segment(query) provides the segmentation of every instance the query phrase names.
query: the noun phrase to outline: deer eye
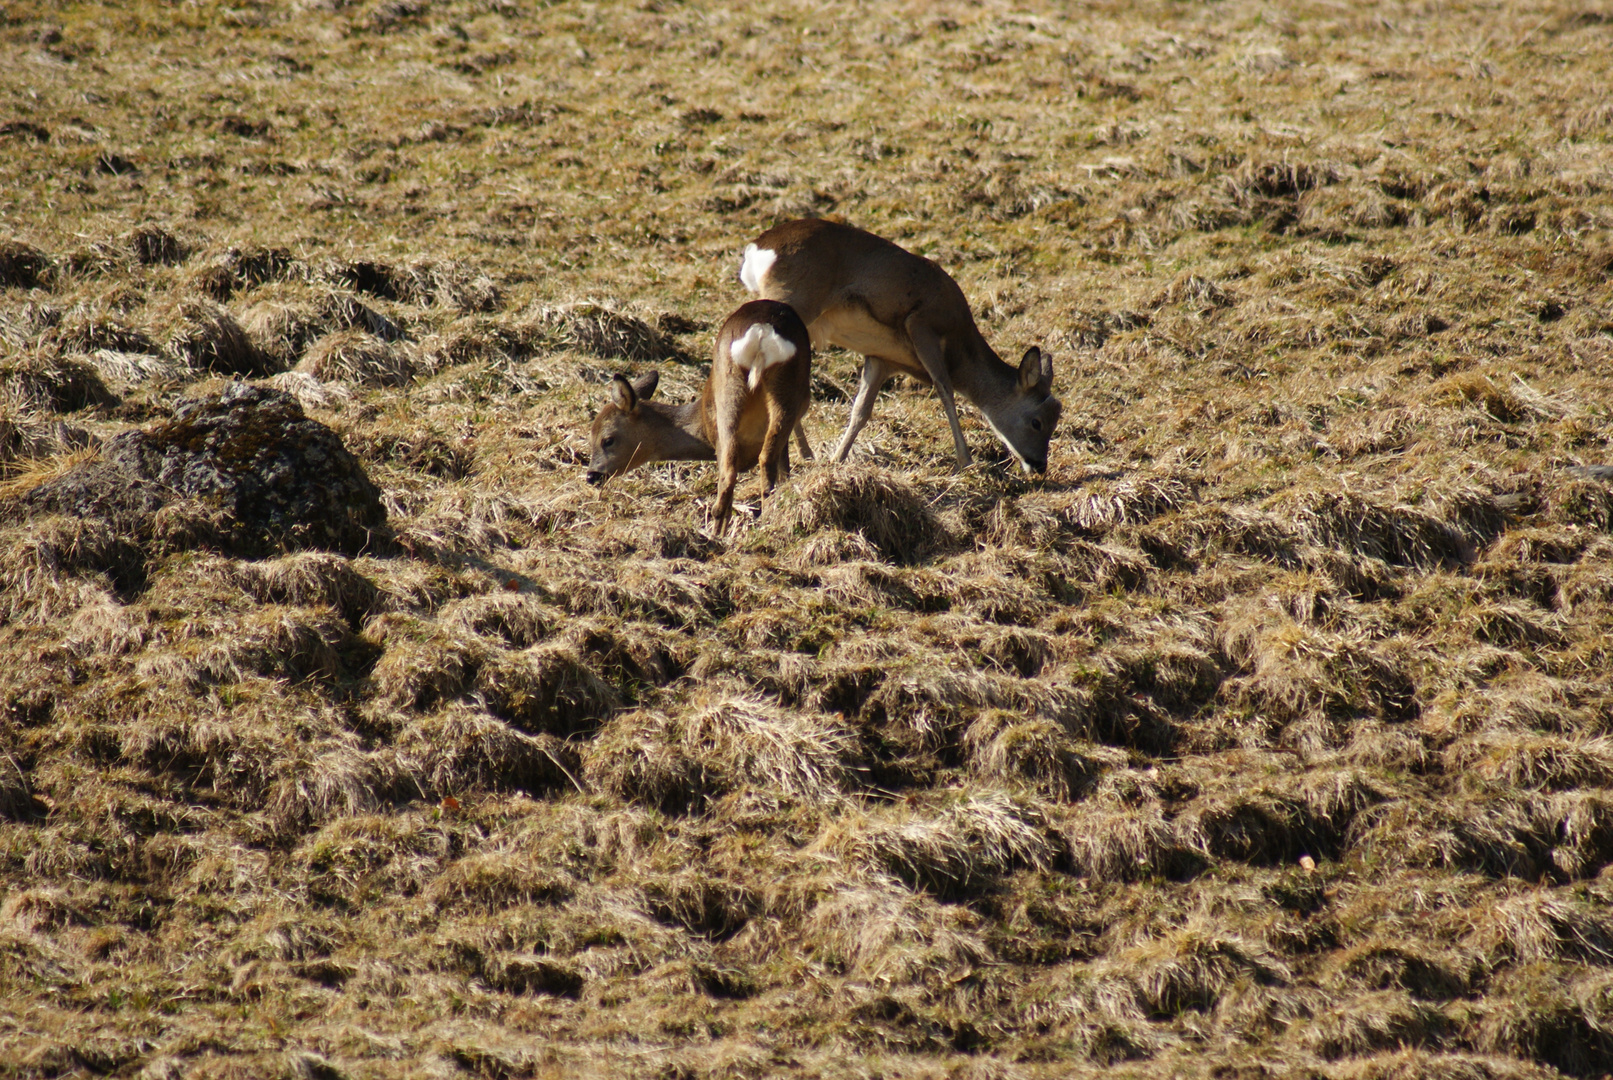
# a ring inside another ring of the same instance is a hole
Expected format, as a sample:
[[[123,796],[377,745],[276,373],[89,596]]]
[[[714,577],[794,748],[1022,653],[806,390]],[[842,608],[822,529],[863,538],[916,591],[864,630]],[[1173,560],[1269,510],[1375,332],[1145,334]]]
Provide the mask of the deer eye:
[[[608,436],[601,440],[601,447],[609,449],[617,440],[615,436]]]
[[[1043,430],[1043,426],[1042,421],[1038,418],[1033,418],[1031,421],[1032,430],[1039,431]]]

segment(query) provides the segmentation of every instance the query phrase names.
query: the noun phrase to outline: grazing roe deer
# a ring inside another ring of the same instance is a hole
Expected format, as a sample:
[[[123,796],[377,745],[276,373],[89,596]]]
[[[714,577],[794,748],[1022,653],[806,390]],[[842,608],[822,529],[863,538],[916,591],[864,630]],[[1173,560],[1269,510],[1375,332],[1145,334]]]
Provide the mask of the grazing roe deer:
[[[745,303],[727,318],[718,333],[711,373],[698,399],[678,406],[649,401],[659,380],[654,370],[632,382],[619,375],[612,380],[611,399],[593,421],[587,481],[595,485],[618,473],[652,462],[664,460],[717,460],[719,468],[719,491],[713,514],[719,530],[728,524],[738,473],[761,462],[765,473],[765,491],[771,493],[780,476],[789,472],[789,433],[797,431],[810,403],[810,337],[802,320],[790,306],[767,299]]]
[[[968,467],[971,457],[954,406],[954,389],[978,407],[994,433],[1027,471],[1045,472],[1050,435],[1063,407],[1052,394],[1052,360],[1034,345],[1027,350],[1017,370],[1002,361],[980,334],[961,288],[937,264],[863,230],[827,220],[805,219],[785,223],[768,230],[746,248],[739,279],[751,293],[790,304],[807,324],[815,346],[838,345],[864,355],[864,363],[848,426],[832,457],[842,462],[871,414],[877,392],[892,375],[904,373],[935,386],[954,438],[957,468]]]

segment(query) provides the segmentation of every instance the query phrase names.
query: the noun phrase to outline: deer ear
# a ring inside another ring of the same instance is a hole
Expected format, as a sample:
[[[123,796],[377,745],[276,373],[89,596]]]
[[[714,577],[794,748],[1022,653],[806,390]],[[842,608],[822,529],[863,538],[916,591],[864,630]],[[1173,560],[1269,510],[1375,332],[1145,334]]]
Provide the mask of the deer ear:
[[[612,378],[611,389],[611,400],[622,412],[630,414],[636,411],[638,401],[633,385],[621,375],[617,375]]]
[[[1051,358],[1043,353],[1037,346],[1030,346],[1023,355],[1019,369],[1019,382],[1022,389],[1027,391],[1038,388],[1045,390],[1050,390],[1052,378]]]
[[[659,376],[658,371],[654,369],[632,382],[632,387],[640,399],[648,399],[652,397],[658,385]]]

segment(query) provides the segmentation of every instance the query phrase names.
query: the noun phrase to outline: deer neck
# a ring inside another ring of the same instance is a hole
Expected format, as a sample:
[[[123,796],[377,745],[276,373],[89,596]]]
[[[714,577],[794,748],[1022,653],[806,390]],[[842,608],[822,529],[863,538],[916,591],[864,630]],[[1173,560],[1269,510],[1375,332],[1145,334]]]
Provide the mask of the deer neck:
[[[1012,394],[1017,384],[1018,371],[1004,362],[977,331],[972,337],[958,343],[955,349],[949,349],[948,366],[953,388],[978,407],[984,407],[985,403],[1001,400]]]
[[[658,456],[665,460],[716,460],[713,444],[702,436],[703,419],[700,399],[679,405],[668,405],[655,402],[644,402],[641,407],[659,417],[665,426],[664,443],[665,452]]]

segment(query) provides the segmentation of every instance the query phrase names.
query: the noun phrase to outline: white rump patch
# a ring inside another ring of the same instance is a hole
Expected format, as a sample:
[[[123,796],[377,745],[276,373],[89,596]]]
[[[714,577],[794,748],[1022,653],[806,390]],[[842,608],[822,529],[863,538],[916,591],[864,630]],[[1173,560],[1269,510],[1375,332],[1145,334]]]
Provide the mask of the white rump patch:
[[[746,247],[739,275],[741,282],[751,294],[761,295],[763,280],[777,259],[776,251],[758,248],[754,243]]]
[[[796,346],[768,325],[758,323],[749,327],[744,334],[731,343],[729,352],[730,360],[735,367],[748,371],[748,387],[753,392],[759,387],[763,374],[767,368],[785,363],[796,354]]]

